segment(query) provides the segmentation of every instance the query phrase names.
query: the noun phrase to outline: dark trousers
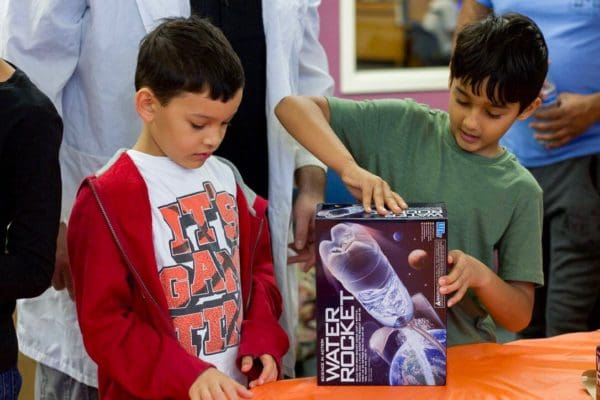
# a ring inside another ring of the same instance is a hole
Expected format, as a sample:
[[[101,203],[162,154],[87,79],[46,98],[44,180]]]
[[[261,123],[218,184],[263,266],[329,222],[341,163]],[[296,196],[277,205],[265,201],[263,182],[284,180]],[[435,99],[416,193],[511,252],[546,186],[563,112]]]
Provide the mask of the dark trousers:
[[[543,337],[578,331],[586,331],[600,328],[600,154],[563,161],[553,165],[530,169],[544,191],[544,215],[543,246],[545,286],[536,290],[533,318],[530,326],[521,333],[521,337]]]
[[[14,367],[0,373],[0,400],[17,400],[20,390],[22,383],[22,379],[20,374],[16,367]]]

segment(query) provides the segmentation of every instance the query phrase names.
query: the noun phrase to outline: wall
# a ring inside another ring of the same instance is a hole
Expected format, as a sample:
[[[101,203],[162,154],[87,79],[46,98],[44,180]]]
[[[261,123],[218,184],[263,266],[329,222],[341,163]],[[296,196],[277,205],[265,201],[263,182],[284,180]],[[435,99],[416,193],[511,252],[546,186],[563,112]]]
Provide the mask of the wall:
[[[344,39],[339,37],[339,2],[345,0],[322,0],[319,12],[321,25],[320,39],[327,53],[329,61],[330,72],[336,82],[335,95],[341,97],[361,99],[366,97],[371,98],[389,97],[400,98],[409,97],[436,108],[447,110],[448,104],[448,91],[426,92],[414,92],[394,93],[376,94],[352,95],[344,95],[339,92],[340,58],[340,40]]]

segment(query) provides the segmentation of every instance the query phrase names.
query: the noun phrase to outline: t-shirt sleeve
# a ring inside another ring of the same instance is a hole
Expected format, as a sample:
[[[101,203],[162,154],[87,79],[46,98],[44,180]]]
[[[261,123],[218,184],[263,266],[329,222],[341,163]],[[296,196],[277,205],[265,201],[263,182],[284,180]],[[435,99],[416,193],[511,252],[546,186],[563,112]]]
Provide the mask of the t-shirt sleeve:
[[[60,212],[61,185],[59,161],[59,151],[62,135],[62,121],[49,101],[45,97],[34,104],[28,104],[23,107],[21,121],[14,129],[14,150],[18,156],[14,170],[8,184],[3,189],[3,196],[9,196],[15,208],[14,215],[6,232],[6,252],[0,256],[0,267],[3,275],[0,284],[0,302],[10,301],[20,298],[34,297],[40,294],[49,286],[54,268],[57,236]]]
[[[542,189],[532,181],[521,192],[517,200],[512,218],[499,244],[499,265],[498,274],[503,280],[512,281],[530,282],[539,285],[543,285],[542,254],[542,241],[543,210]]]
[[[492,0],[477,0],[478,3],[488,8],[492,9],[494,5]]]
[[[360,101],[327,97],[330,111],[330,125],[334,131],[360,165],[364,166],[368,160],[372,160],[373,155],[381,152],[389,141],[393,139],[395,147],[402,145],[403,136],[390,138],[392,127],[407,125],[409,119],[414,117],[418,104],[411,100],[386,99],[382,100],[364,100]]]

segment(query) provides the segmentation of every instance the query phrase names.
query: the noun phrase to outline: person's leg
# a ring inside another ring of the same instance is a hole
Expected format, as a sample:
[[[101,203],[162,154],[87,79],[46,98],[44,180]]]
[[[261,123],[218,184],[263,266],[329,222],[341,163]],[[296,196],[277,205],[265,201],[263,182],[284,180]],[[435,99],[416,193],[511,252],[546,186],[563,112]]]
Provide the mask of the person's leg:
[[[37,365],[35,381],[35,400],[98,400],[98,392],[96,388],[88,386],[80,382],[61,372],[43,364],[39,363]]]
[[[578,331],[586,331],[592,329],[590,321],[600,294],[600,192],[599,159],[597,155],[568,160],[544,169],[543,174],[535,174],[545,192],[545,207],[548,202],[548,209],[546,213],[550,219],[549,232],[549,269],[546,305],[546,336]]]
[[[22,383],[22,379],[20,374],[17,368],[14,367],[0,373],[0,399],[7,400],[17,400],[20,390]]]

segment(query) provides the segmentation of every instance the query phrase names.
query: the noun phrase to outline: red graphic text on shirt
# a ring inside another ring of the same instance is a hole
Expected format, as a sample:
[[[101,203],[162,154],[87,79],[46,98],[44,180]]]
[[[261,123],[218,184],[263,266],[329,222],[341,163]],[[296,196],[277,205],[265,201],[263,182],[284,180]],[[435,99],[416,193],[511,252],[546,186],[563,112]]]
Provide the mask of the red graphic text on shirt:
[[[180,197],[177,201],[159,208],[164,220],[172,231],[172,239],[169,244],[170,252],[175,264],[163,267],[159,273],[170,311],[180,343],[189,353],[199,357],[220,353],[239,344],[239,332],[241,324],[241,284],[239,276],[238,212],[234,197],[228,192],[216,192],[211,183],[204,183],[204,191]]]

